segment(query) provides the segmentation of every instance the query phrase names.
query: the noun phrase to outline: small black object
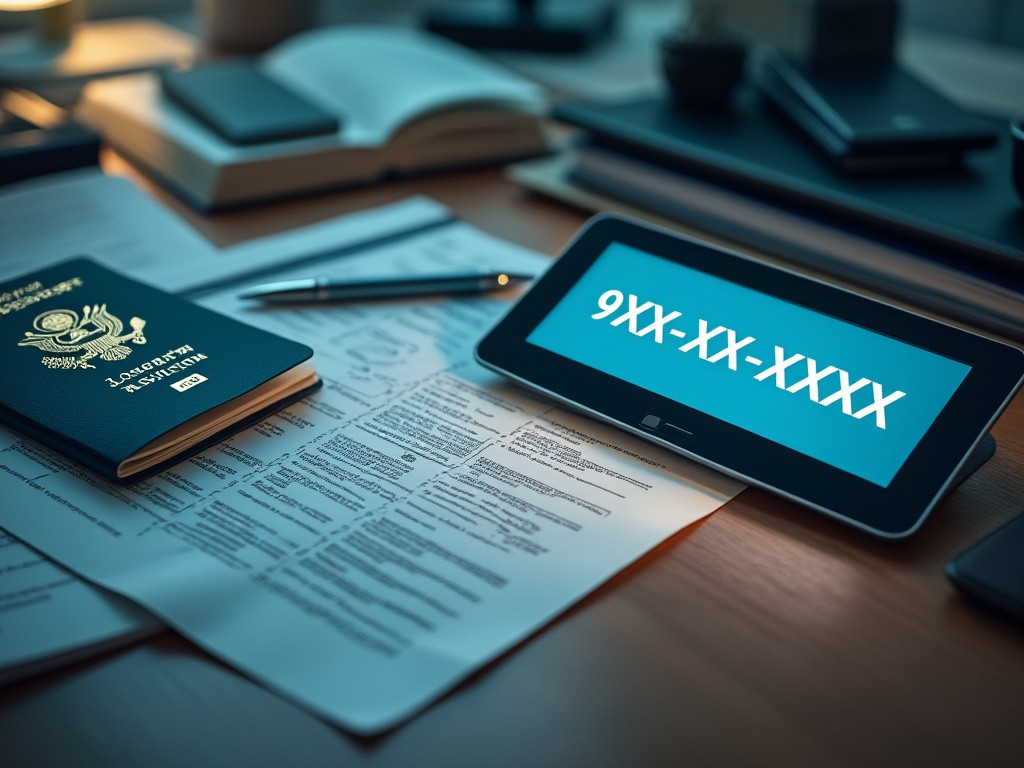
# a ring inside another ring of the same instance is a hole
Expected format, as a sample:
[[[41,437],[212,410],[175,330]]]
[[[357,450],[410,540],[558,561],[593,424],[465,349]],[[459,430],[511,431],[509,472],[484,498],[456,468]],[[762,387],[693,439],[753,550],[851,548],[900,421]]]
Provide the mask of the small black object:
[[[8,91],[0,95],[0,185],[40,175],[92,165],[98,162],[100,141],[96,134],[73,121],[65,111],[36,95],[19,91]]]
[[[896,65],[865,69],[825,68],[798,64],[773,51],[766,51],[758,60],[756,76],[760,89],[844,171],[868,172],[926,168],[948,168],[958,166],[965,151],[993,146],[998,137],[989,122],[963,110]]]
[[[1024,118],[1018,118],[1010,122],[1010,130],[1013,147],[1012,154],[1012,177],[1014,185],[1020,198],[1024,203]]]
[[[50,128],[28,125],[18,130],[0,132],[0,185],[40,175],[97,164],[100,144],[97,134],[73,122],[69,122]]]
[[[946,574],[955,585],[969,595],[1013,616],[1024,622],[1024,513],[1017,516],[951,560],[946,566]]]
[[[704,39],[689,36],[684,33],[672,33],[661,39],[661,50],[663,71],[676,104],[683,108],[705,109],[722,108],[728,104],[731,93],[743,74],[746,58],[746,46],[737,39],[728,38]]]
[[[472,0],[465,2],[449,1],[435,3],[427,11],[424,23],[425,29],[471,47],[556,52],[578,52],[588,49],[611,32],[617,17],[617,7],[608,0]]]
[[[189,70],[165,72],[161,76],[164,93],[175,102],[233,144],[246,145],[334,133],[341,128],[338,118],[317,106],[270,77],[252,61],[233,61],[200,66]]]

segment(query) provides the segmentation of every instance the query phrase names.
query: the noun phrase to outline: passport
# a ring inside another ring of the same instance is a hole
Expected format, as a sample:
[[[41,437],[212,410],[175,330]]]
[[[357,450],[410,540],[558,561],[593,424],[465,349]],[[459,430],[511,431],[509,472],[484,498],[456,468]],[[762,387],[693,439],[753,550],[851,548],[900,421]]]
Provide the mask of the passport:
[[[116,481],[129,482],[158,473],[316,390],[320,385],[308,346],[251,326],[113,271],[84,256],[0,284],[0,421]]]

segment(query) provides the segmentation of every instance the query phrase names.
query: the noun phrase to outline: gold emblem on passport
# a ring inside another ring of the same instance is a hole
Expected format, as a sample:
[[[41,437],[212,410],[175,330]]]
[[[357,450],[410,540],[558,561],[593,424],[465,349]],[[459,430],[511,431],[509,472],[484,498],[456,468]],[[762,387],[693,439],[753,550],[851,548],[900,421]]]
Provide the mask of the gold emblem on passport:
[[[62,355],[60,357],[44,356],[41,362],[49,368],[69,369],[76,368],[96,368],[89,361],[96,357],[109,362],[124,360],[133,351],[124,343],[145,344],[146,340],[143,332],[146,322],[138,317],[132,317],[129,322],[132,332],[123,335],[124,326],[121,320],[109,312],[104,304],[84,307],[81,317],[76,311],[68,309],[52,309],[38,315],[33,322],[34,331],[25,332],[25,338],[18,342],[18,346],[34,346],[46,352]]]

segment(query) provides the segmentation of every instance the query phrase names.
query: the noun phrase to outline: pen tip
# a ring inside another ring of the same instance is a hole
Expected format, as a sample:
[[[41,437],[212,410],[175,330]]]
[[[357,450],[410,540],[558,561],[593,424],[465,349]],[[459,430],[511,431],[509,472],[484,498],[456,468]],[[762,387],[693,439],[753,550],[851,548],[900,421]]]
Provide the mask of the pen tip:
[[[533,279],[532,276],[519,273],[501,272],[496,275],[495,280],[499,287],[504,287]]]

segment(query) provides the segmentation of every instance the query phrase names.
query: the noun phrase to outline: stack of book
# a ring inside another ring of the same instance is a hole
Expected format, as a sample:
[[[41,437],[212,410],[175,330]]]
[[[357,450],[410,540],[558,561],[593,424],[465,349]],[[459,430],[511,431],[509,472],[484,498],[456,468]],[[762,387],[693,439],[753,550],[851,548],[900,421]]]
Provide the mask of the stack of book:
[[[574,152],[563,183],[599,195],[591,198],[591,205],[624,203],[683,223],[741,245],[835,276],[1012,339],[1024,341],[1024,216],[1010,180],[1010,143],[1005,126],[997,126],[1000,140],[995,148],[970,154],[960,169],[857,177],[839,172],[753,90],[742,90],[728,111],[704,114],[680,112],[665,98],[654,97],[622,104],[564,103],[555,108],[555,117],[586,129],[586,137]]]
[[[253,144],[234,144],[181,108],[165,93],[158,75],[147,73],[90,83],[77,108],[78,118],[200,210],[207,210],[268,200],[325,189],[371,183],[388,177],[519,159],[545,151],[547,143],[541,119],[546,107],[543,88],[507,71],[472,50],[415,29],[353,25],[321,28],[292,37],[257,60],[260,71],[339,121],[340,130],[323,135]]]

